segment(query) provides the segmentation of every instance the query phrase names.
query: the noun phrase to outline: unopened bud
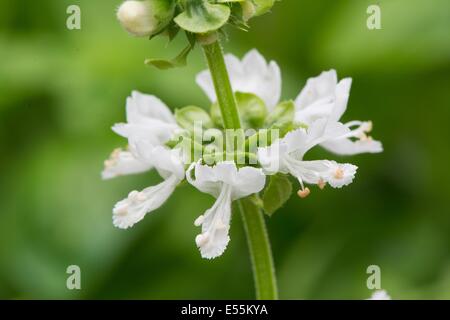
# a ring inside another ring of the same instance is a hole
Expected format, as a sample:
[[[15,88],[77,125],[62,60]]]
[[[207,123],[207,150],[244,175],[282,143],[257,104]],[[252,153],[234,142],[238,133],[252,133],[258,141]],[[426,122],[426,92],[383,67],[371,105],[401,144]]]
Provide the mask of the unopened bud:
[[[121,4],[117,12],[117,18],[126,30],[133,35],[142,37],[154,35],[163,30],[170,22],[174,15],[175,9],[175,0],[142,0],[144,1],[127,0]]]
[[[242,13],[244,21],[247,21],[254,17],[256,13],[256,8],[252,1],[251,0],[247,0],[247,1],[242,2],[241,6],[242,8]]]

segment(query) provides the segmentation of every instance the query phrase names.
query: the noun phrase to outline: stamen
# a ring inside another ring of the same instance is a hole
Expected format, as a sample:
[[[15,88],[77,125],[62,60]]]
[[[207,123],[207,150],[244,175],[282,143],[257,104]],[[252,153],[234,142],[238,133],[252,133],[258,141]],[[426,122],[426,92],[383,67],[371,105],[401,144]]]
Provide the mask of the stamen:
[[[300,189],[297,193],[299,197],[303,199],[309,196],[310,192],[310,189],[307,187],[303,189]]]
[[[363,130],[367,133],[371,132],[373,128],[373,122],[371,121],[367,121],[364,125],[364,126]]]
[[[114,149],[110,156],[110,158],[104,161],[104,165],[106,169],[112,168],[112,167],[116,166],[120,156],[122,149],[121,148],[117,148],[115,149]]]
[[[335,172],[334,175],[334,176],[336,179],[340,179],[344,178],[344,170],[342,168],[338,167]]]
[[[108,159],[109,160],[105,160],[104,163],[104,167],[107,169],[112,168],[115,164],[116,162],[114,160]]]
[[[327,183],[321,178],[318,182],[318,185],[321,190],[323,190],[325,187]]]
[[[112,158],[116,159],[120,154],[122,151],[122,149],[121,148],[118,148],[114,149],[111,155],[111,159]]]

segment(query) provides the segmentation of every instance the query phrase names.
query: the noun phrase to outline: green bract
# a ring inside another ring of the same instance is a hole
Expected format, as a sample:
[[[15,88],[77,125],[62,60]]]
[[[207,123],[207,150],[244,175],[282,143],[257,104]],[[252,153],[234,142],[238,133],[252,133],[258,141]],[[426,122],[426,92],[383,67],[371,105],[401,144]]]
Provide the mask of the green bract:
[[[226,24],[230,16],[231,11],[229,6],[222,4],[213,4],[206,0],[184,0],[184,11],[177,16],[174,20],[182,29],[194,33],[199,33],[203,34],[217,30]]]
[[[153,34],[160,32],[168,26],[172,20],[175,13],[176,4],[176,0],[149,0],[152,4],[153,11],[153,15],[156,21],[158,22],[156,30]]]
[[[194,106],[188,106],[181,109],[177,109],[175,112],[175,118],[179,126],[191,132],[193,132],[196,125],[200,128],[209,129],[213,127],[212,121],[208,113],[204,110],[198,107]]]
[[[283,206],[290,197],[292,192],[292,185],[289,179],[286,175],[280,174],[275,175],[269,177],[269,182],[266,187],[262,197],[263,207],[265,213],[270,216]]]
[[[284,125],[284,124],[293,122],[295,113],[295,105],[293,101],[286,101],[277,105],[271,113],[267,117],[265,122],[267,127],[270,127],[274,125]]]
[[[237,92],[235,94],[242,125],[245,129],[253,128],[254,129],[262,128],[264,124],[267,113],[267,109],[265,105],[264,101],[254,94]],[[211,117],[216,125],[223,127],[223,122],[221,112],[218,103],[214,103],[211,108]]]

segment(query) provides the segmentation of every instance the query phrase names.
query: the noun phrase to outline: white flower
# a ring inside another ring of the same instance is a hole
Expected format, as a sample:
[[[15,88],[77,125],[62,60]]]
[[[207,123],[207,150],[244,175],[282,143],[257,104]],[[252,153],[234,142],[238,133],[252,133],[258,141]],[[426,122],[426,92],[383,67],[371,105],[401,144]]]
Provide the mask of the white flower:
[[[268,64],[262,55],[255,49],[253,49],[245,55],[242,61],[232,54],[226,54],[225,60],[231,83],[234,92],[252,93],[261,98],[266,104],[269,111],[273,109],[279,102],[281,93],[281,74],[280,69],[276,62],[272,61]],[[197,75],[196,81],[213,103],[217,100],[212,79],[209,70],[205,70]]]
[[[298,196],[305,197],[309,194],[309,189],[304,187],[305,183],[319,185],[322,189],[327,183],[336,188],[340,188],[349,184],[352,182],[356,173],[357,167],[351,164],[340,164],[334,161],[327,160],[309,161],[303,160],[305,153],[315,146],[337,135],[339,136],[348,132],[348,128],[338,122],[330,122],[326,119],[320,119],[315,121],[306,129],[301,128],[289,133],[282,139],[275,141],[271,146],[258,149],[258,158],[261,165],[267,174],[274,174],[278,172],[294,175],[298,180],[301,186]]]
[[[105,168],[102,173],[102,177],[104,180],[113,178],[124,175],[135,174],[144,172],[150,170],[152,167],[151,163],[138,159],[129,151],[118,148],[113,151],[109,159],[104,162]]]
[[[117,18],[125,29],[131,34],[139,37],[150,36],[157,33],[167,26],[174,13],[175,7],[174,2],[166,0],[145,0],[139,1],[131,0],[127,0],[120,5],[117,12]]]
[[[339,121],[346,110],[352,81],[352,78],[346,78],[338,82],[337,75],[335,69],[322,73],[317,77],[309,79],[306,85],[295,100],[296,110],[295,121],[309,125],[317,119],[326,118],[335,121]],[[383,152],[382,144],[366,135],[372,130],[372,122],[352,121],[345,124],[351,130],[344,135],[335,137],[322,143],[321,146],[334,153],[344,155],[350,155],[369,152],[370,153]]]
[[[377,290],[372,294],[371,298],[367,299],[368,300],[391,300],[391,298],[385,290]]]
[[[196,243],[200,250],[203,258],[212,259],[221,255],[225,250],[229,241],[229,234],[231,215],[231,205],[232,201],[239,199],[258,192],[264,188],[265,182],[265,176],[261,169],[257,169],[252,167],[237,168],[234,162],[221,162],[212,167],[197,162],[191,165],[186,175],[187,180],[194,186],[201,191],[212,195],[217,199],[214,205],[195,221],[195,226],[202,226],[202,233],[196,237]]]
[[[175,189],[179,182],[183,181],[185,174],[183,160],[181,155],[181,151],[177,149],[171,149],[161,146],[151,148],[147,148],[144,153],[144,158],[155,167],[158,172],[165,180],[159,184],[145,189],[141,191],[132,191],[127,198],[117,203],[113,210],[113,223],[117,228],[126,229],[132,226],[144,218],[146,214],[158,208],[168,199]]]
[[[144,143],[147,145],[158,146],[163,145],[183,130],[177,124],[174,116],[170,110],[161,100],[154,96],[143,94],[137,91],[133,91],[131,97],[127,97],[126,113],[127,119],[127,123],[122,123],[114,125],[112,129],[118,134],[128,139],[131,152],[136,156],[140,157],[136,152],[139,143]]]

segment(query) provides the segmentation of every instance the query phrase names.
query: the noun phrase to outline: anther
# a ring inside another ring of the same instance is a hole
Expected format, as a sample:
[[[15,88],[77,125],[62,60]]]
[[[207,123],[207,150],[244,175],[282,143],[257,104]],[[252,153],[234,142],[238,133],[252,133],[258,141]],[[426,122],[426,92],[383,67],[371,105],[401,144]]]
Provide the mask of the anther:
[[[303,199],[309,196],[310,192],[310,189],[307,187],[303,189],[300,189],[297,193],[299,197]]]
[[[323,190],[325,187],[327,183],[322,179],[321,178],[318,182],[318,185],[321,190]]]
[[[336,179],[340,179],[344,178],[344,171],[343,169],[339,167],[340,168],[337,168],[334,174],[334,176]]]

